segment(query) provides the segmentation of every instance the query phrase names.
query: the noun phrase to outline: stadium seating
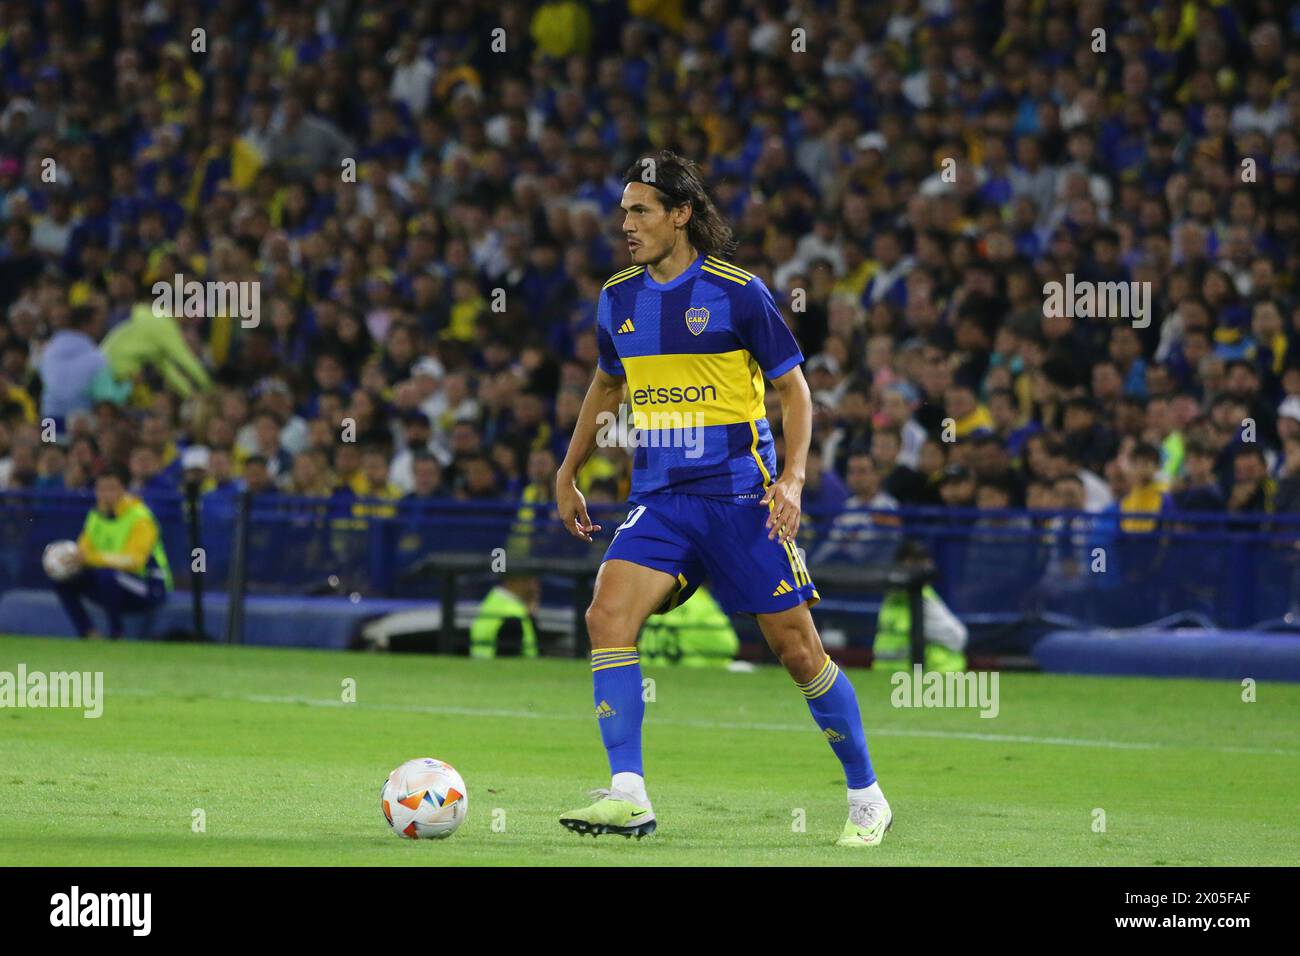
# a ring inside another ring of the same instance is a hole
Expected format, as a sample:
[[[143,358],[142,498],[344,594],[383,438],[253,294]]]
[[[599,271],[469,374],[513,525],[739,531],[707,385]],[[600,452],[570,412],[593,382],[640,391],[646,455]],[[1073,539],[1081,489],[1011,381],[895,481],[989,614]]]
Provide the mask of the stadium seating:
[[[1295,12],[1272,4],[1057,5],[927,2],[832,5],[570,3],[511,6],[508,50],[484,41],[502,21],[498,4],[377,2],[299,9],[236,3],[201,50],[187,5],[16,4],[0,36],[0,594],[39,586],[43,543],[77,535],[94,477],[109,463],[129,466],[132,488],[153,506],[182,591],[191,585],[182,480],[201,484],[208,588],[219,593],[231,578],[233,502],[242,489],[257,492],[239,568],[254,606],[349,612],[339,602],[431,597],[405,571],[445,546],[561,554],[577,545],[548,521],[555,477],[598,352],[596,309],[604,281],[628,265],[619,201],[630,164],[665,147],[696,160],[737,240],[732,262],[763,280],[802,348],[814,409],[803,546],[815,566],[885,564],[905,536],[928,550],[943,597],[981,639],[1027,647],[1047,628],[1138,627],[1182,612],[1242,631],[1288,615],[1300,601],[1295,542],[1300,539],[1300,56]],[[156,291],[177,279],[258,291],[261,313],[246,323],[237,308],[165,309]],[[596,453],[579,482],[594,502],[627,499],[632,457],[623,446]],[[870,642],[870,611],[836,623],[850,647]],[[824,609],[872,603],[875,596],[830,590]],[[1115,291],[1084,309],[1069,291]],[[548,581],[546,605],[566,607],[562,586]],[[780,443],[779,405],[769,391],[767,413]],[[807,46],[783,41],[798,26]]]

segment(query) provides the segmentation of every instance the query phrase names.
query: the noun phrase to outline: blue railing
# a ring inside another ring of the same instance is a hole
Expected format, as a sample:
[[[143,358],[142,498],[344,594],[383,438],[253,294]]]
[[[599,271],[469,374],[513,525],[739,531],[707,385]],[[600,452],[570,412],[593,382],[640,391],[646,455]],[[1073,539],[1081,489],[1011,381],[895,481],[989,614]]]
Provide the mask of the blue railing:
[[[968,617],[1056,616],[1094,625],[1129,626],[1181,614],[1198,616],[1224,627],[1245,627],[1289,616],[1300,603],[1300,515],[1167,514],[1156,516],[919,508],[888,512],[809,513],[799,541],[811,565],[889,563],[903,538],[922,544],[937,567],[939,589],[956,612]],[[483,550],[573,557],[598,552],[626,512],[626,507],[591,508],[592,518],[605,527],[594,546],[575,540],[559,527],[548,506],[537,506],[533,520],[522,518],[517,503],[446,500],[416,504],[348,498],[315,499],[273,495],[252,498],[248,525],[246,578],[249,594],[299,594],[331,590],[374,596],[430,596],[430,583],[405,573],[432,552]],[[85,494],[0,492],[0,589],[45,586],[39,556],[48,541],[77,536],[93,498]],[[205,551],[207,588],[222,589],[228,576],[235,514],[233,497],[206,496],[200,507],[200,539]],[[178,588],[190,587],[191,564],[183,497],[174,493],[146,499],[158,518]],[[823,595],[851,600],[863,595]]]

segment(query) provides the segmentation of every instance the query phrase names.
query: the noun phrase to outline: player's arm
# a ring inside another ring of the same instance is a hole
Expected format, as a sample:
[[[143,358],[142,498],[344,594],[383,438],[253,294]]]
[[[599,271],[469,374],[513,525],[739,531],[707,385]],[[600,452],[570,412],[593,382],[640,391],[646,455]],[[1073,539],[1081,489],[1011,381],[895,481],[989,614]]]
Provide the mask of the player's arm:
[[[78,548],[84,559],[90,556],[94,553],[94,547],[89,532],[88,527],[84,527],[77,540]]]
[[[132,528],[122,552],[112,557],[113,565],[117,569],[139,574],[144,571],[153,550],[159,539],[158,529],[154,521],[141,517]]]
[[[762,502],[770,507],[767,523],[770,538],[786,542],[794,539],[800,524],[802,491],[812,428],[812,405],[810,391],[800,366],[804,356],[767,287],[755,276],[746,286],[741,303],[745,306],[739,328],[744,343],[778,393],[783,412],[783,431],[785,439],[785,460],[780,476],[767,487]]]
[[[783,541],[795,539],[799,526],[801,515],[801,495],[804,484],[807,456],[810,444],[812,428],[812,402],[809,388],[801,368],[796,366],[771,381],[777,391],[782,409],[782,428],[785,441],[785,459],[783,468],[776,481],[767,489],[762,503],[770,503],[770,512],[767,522],[770,537]]]
[[[78,552],[83,566],[94,567],[100,566],[98,559],[98,553],[95,548],[89,532],[89,519],[77,540]]]
[[[601,529],[590,521],[585,500],[577,486],[577,475],[595,448],[599,430],[617,411],[622,399],[625,377],[623,367],[611,334],[610,295],[606,288],[599,296],[596,313],[597,364],[594,378],[583,401],[565,457],[557,472],[556,498],[558,514],[566,529],[576,537],[591,542],[591,534]]]
[[[590,542],[592,533],[600,530],[600,526],[591,524],[584,498],[577,486],[577,475],[596,447],[597,432],[608,417],[616,414],[622,399],[624,380],[608,373],[599,367],[583,401],[565,457],[557,472],[556,490],[557,512],[566,529],[575,536]]]

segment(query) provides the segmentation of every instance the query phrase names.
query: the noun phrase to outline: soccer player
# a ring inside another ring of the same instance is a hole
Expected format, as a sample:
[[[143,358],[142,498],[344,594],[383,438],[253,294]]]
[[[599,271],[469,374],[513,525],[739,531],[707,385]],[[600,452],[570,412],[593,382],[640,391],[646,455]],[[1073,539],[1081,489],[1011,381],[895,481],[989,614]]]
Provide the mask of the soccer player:
[[[872,769],[854,688],[824,651],[809,608],[820,599],[796,546],[813,408],[798,346],[762,280],[722,259],[734,246],[731,231],[709,197],[695,165],[667,151],[633,164],[625,177],[623,226],[633,265],[607,280],[598,301],[598,365],[557,478],[557,511],[569,532],[589,543],[597,531],[574,479],[595,446],[602,424],[616,416],[626,382],[637,438],[628,516],[615,532],[596,579],[593,601],[586,613],[597,719],[612,773],[611,787],[591,806],[566,813],[559,822],[575,832],[643,837],[656,828],[643,774],[641,728],[645,710],[636,640],[645,619],[686,601],[706,576],[724,611],[754,613],[765,638],[796,684],[846,774],[849,812],[839,845],[879,845],[893,818]],[[782,405],[786,453],[785,470],[777,475],[774,442],[764,411],[764,376],[776,387]]]

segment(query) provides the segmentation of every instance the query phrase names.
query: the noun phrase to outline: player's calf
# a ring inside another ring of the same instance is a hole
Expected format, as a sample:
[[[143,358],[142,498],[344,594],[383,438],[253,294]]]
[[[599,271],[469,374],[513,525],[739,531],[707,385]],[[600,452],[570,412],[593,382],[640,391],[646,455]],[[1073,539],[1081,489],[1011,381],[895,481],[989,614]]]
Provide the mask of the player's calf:
[[[771,649],[796,684],[804,684],[816,676],[827,657],[807,607],[801,604],[786,611],[772,614],[759,615],[760,627]]]
[[[849,820],[839,841],[840,845],[878,845],[892,822],[892,813],[881,791],[870,761],[856,693],[850,681],[825,652],[806,606],[801,605],[788,611],[758,617],[764,635],[806,699],[813,718],[844,769],[850,813]]]
[[[654,817],[646,793],[642,762],[641,729],[645,711],[641,673],[635,640],[643,621],[677,583],[670,574],[624,561],[606,559],[598,575],[593,600],[585,616],[592,645],[591,664],[595,713],[612,774],[610,788],[597,803],[562,816],[561,824],[578,833],[611,833],[641,837],[654,830]]]

